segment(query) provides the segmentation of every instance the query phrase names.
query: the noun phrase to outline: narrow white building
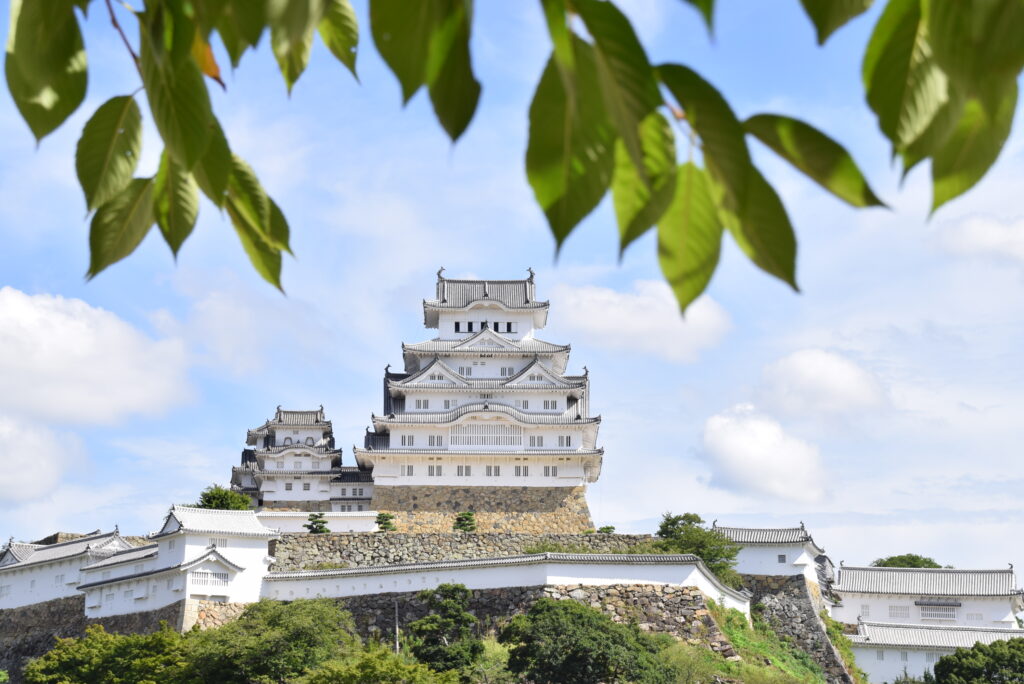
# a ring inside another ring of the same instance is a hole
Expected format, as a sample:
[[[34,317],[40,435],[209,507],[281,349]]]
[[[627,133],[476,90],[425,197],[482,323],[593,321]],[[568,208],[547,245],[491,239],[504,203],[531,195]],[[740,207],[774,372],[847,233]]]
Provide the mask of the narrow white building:
[[[1017,629],[1016,614],[1024,609],[1022,590],[1017,588],[1013,568],[978,570],[860,567],[840,566],[833,592],[840,603],[832,608],[832,617],[841,622],[855,625],[858,621],[941,626],[956,626]]]
[[[891,683],[904,674],[919,678],[927,671],[931,671],[938,659],[953,652],[958,648],[970,648],[977,643],[990,644],[997,641],[1022,637],[1024,631],[1016,629],[1003,629],[984,627],[914,625],[881,622],[860,622],[858,626],[858,633],[850,636],[857,666],[866,673],[871,684]]]
[[[788,528],[762,528],[719,526],[715,520],[711,528],[722,534],[740,547],[737,557],[736,571],[743,574],[770,576],[787,576],[802,574],[810,582],[826,585],[833,579],[832,561],[825,555],[825,550],[816,544],[804,525]]]
[[[49,544],[15,542],[12,538],[0,553],[0,609],[13,608],[63,598],[77,596],[81,569],[115,553],[133,547],[115,531],[104,533],[98,531],[65,542]]]
[[[154,610],[185,599],[231,602],[253,602],[259,599],[263,578],[272,559],[268,556],[268,542],[280,535],[261,524],[254,511],[226,511],[175,505],[170,510],[160,530],[149,536],[149,544],[116,553],[82,568],[79,590],[85,593],[85,616],[92,618]]]

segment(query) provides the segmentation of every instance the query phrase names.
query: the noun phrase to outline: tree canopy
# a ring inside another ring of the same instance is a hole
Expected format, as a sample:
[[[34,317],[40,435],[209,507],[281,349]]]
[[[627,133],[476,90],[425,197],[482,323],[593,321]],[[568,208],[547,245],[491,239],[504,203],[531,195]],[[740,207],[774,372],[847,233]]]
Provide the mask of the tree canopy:
[[[525,175],[558,247],[609,192],[619,228],[620,251],[656,226],[658,261],[683,310],[706,288],[717,267],[723,236],[727,233],[756,266],[796,288],[797,240],[787,210],[771,183],[754,164],[747,141],[757,140],[841,201],[856,207],[884,207],[848,151],[809,123],[782,113],[764,111],[742,121],[716,87],[687,64],[652,64],[629,19],[608,0],[538,0],[552,49],[529,106]],[[208,82],[225,87],[217,57],[222,48],[234,69],[266,33],[289,92],[305,70],[316,38],[354,75],[362,37],[350,0],[136,0],[137,8],[87,0],[12,1],[5,69],[9,93],[38,141],[60,126],[85,101],[89,63],[79,24],[89,9],[111,23],[139,77],[125,82],[124,93],[100,105],[83,128],[73,161],[91,218],[89,278],[132,253],[155,224],[175,256],[196,225],[200,192],[228,217],[254,267],[263,278],[281,289],[282,256],[290,253],[290,228],[282,209],[265,192],[254,169],[234,152],[210,102]],[[887,0],[865,49],[861,71],[866,102],[905,173],[930,160],[934,210],[973,187],[995,162],[1009,135],[1017,101],[1017,77],[1024,66],[1024,6],[1017,0],[943,2],[936,0]],[[369,32],[378,52],[400,83],[404,103],[425,89],[440,125],[455,142],[474,118],[483,88],[474,72],[471,50],[472,0],[421,0],[413,13],[403,0],[369,0]],[[836,30],[871,7],[872,0],[837,2],[801,1],[822,46]],[[136,177],[142,142],[143,98],[163,146],[158,171],[150,177]],[[688,0],[713,30],[715,0]]]
[[[877,559],[871,563],[871,566],[876,567],[911,568],[941,568],[942,566],[932,558],[912,553],[895,555]]]
[[[970,649],[957,649],[954,653],[941,657],[934,667],[934,676],[937,684],[1024,684],[1024,638],[1014,638],[1003,641],[996,641],[989,645],[978,643]]]
[[[663,516],[656,534],[659,540],[657,544],[664,552],[692,554],[701,558],[705,564],[717,577],[730,586],[737,587],[741,586],[741,579],[734,569],[739,547],[720,532],[704,527],[704,521],[698,514],[690,513],[676,515],[666,512]]]
[[[194,505],[200,508],[227,510],[247,510],[251,508],[251,501],[247,496],[216,484],[212,484],[201,492],[199,499]]]
[[[438,671],[465,670],[480,658],[484,649],[482,641],[473,633],[478,619],[468,611],[470,591],[462,584],[442,584],[433,590],[425,590],[419,593],[419,598],[426,603],[429,614],[409,624],[408,629],[412,636],[412,652],[419,661]]]

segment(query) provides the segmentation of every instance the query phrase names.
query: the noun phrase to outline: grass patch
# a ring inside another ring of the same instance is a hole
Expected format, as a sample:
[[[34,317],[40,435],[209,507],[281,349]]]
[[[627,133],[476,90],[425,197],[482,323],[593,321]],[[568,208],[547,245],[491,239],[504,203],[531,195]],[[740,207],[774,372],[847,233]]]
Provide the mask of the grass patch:
[[[843,631],[843,624],[832,619],[826,612],[822,611],[821,617],[825,624],[828,637],[839,653],[847,669],[852,675],[857,684],[867,684],[867,674],[857,667],[852,649],[852,643],[848,637]]]

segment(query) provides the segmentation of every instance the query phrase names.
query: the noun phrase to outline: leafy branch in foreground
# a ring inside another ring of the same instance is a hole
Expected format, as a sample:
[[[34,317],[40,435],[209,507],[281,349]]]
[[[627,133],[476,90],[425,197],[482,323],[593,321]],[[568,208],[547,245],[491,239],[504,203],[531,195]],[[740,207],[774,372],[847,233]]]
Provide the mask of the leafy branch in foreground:
[[[559,246],[611,190],[622,250],[656,226],[659,264],[683,309],[705,290],[716,269],[724,233],[760,268],[796,289],[796,235],[783,202],[752,160],[747,140],[753,137],[834,196],[855,207],[884,206],[848,152],[839,143],[804,121],[776,113],[758,113],[742,121],[719,91],[692,68],[681,64],[652,65],[628,18],[610,0],[539,0],[553,48],[530,105],[526,176]],[[210,103],[206,77],[225,87],[211,46],[218,36],[235,68],[266,32],[289,92],[306,69],[316,35],[355,77],[359,21],[348,0],[140,0],[142,8],[130,11],[138,32],[133,45],[110,0],[103,0],[105,11],[136,66],[141,81],[99,107],[84,127],[76,152],[76,169],[91,216],[89,278],[130,254],[156,224],[175,256],[196,225],[200,191],[228,216],[258,274],[281,289],[282,253],[290,253],[288,222],[248,164],[233,153]],[[1018,95],[1017,79],[1024,65],[1024,1],[1020,0],[887,0],[866,47],[862,68],[865,97],[905,174],[930,159],[934,210],[973,187],[995,162],[1009,135]],[[483,89],[472,67],[473,0],[369,0],[370,33],[379,53],[397,78],[405,103],[425,87],[441,126],[455,142],[472,122]],[[75,8],[85,16],[91,0],[12,1],[5,69],[10,94],[38,141],[60,126],[85,98],[88,62]],[[871,6],[873,0],[800,0],[821,43]],[[142,145],[138,91],[142,91],[164,147],[158,173],[152,178],[134,178]],[[709,32],[713,26],[714,0],[685,0],[704,16]]]

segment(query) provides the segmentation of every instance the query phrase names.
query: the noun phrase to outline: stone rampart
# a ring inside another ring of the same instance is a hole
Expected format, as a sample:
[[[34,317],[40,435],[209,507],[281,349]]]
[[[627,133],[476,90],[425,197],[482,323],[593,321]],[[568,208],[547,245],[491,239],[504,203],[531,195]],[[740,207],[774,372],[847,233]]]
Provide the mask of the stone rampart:
[[[219,627],[238,618],[249,603],[230,603],[202,600],[187,600],[185,606],[181,631],[186,632],[196,625],[202,630]]]
[[[270,554],[275,558],[274,571],[287,571],[328,567],[356,567],[521,555],[528,549],[543,544],[554,544],[569,548],[582,547],[595,552],[622,552],[637,544],[652,539],[649,535],[592,534],[436,533],[422,534],[394,532],[390,533],[339,533],[318,535],[285,533],[279,540],[271,541]]]
[[[107,631],[124,634],[152,632],[158,629],[161,621],[165,621],[173,628],[180,630],[182,623],[184,600],[152,611],[92,619],[86,618],[84,614],[84,596],[74,596],[17,608],[0,610],[0,670],[8,670],[13,682],[20,681],[21,668],[32,658],[38,657],[51,649],[57,638],[76,637],[84,635],[87,625],[102,624]]]
[[[515,487],[391,486],[374,486],[370,508],[375,511],[394,513],[397,530],[404,532],[451,532],[455,517],[459,512],[474,511],[479,532],[568,533],[580,533],[593,527],[583,487]]]
[[[854,680],[847,670],[839,653],[830,640],[820,614],[823,603],[820,590],[817,585],[809,583],[803,575],[783,576],[772,576],[743,574],[744,586],[753,592],[751,605],[779,636],[791,638],[796,645],[810,655],[825,672],[828,684],[853,684]]]

